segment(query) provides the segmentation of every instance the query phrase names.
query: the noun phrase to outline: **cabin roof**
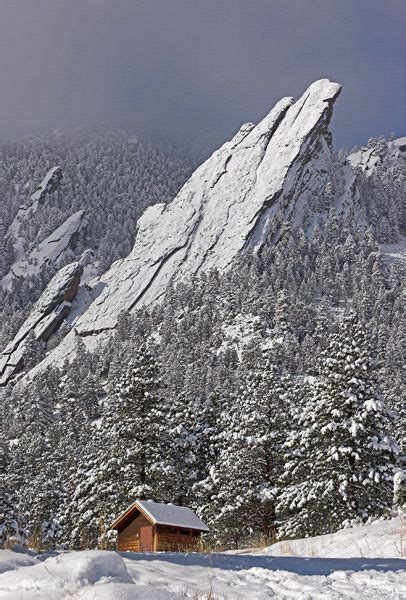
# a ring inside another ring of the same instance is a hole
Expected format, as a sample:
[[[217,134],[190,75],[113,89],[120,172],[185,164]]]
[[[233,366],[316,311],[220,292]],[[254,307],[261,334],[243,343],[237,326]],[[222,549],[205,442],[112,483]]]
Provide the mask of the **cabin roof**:
[[[159,503],[148,500],[148,501],[137,500],[132,504],[111,524],[111,529],[121,529],[121,527],[130,521],[133,514],[138,511],[140,512],[154,524],[165,525],[208,532],[210,528],[189,508],[172,504]]]

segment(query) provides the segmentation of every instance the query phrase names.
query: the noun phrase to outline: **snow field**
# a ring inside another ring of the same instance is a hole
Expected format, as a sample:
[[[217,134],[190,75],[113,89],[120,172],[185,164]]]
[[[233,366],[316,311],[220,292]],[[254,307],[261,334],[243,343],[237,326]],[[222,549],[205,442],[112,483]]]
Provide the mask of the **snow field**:
[[[136,583],[145,586],[152,585],[192,598],[207,599],[210,592],[215,600],[264,600],[270,598],[300,600],[324,599],[335,600],[366,599],[399,600],[406,595],[406,561],[394,560],[381,561],[314,559],[273,557],[253,555],[232,554],[194,555],[173,554],[151,555],[135,555],[130,553],[128,557],[123,555],[128,571]]]
[[[45,555],[0,551],[0,599],[5,600],[135,600],[139,599],[160,600],[184,598],[222,600],[264,600],[270,598],[282,600],[404,600],[406,596],[406,561],[399,558],[399,518],[341,531],[333,535],[290,541],[289,546],[283,541],[268,548],[209,554],[157,553],[120,553],[96,550]],[[311,547],[311,557],[303,555]]]
[[[294,556],[348,558],[354,557],[375,558],[406,558],[406,519],[394,518],[394,519],[376,522],[370,525],[344,529],[332,534],[294,540],[281,541],[267,548],[266,552],[273,556]]]
[[[49,557],[42,561],[31,557],[24,563],[21,559],[22,555],[10,558],[11,552],[1,551],[7,554],[6,559],[2,558],[2,567],[8,562],[9,570],[0,574],[0,596],[2,600],[131,600],[145,598],[152,600],[161,600],[182,598],[207,599],[211,593],[214,600],[308,599],[351,600],[355,598],[369,600],[400,600],[406,597],[406,561],[395,559],[378,560],[374,559],[316,559],[224,554],[203,555],[193,554],[143,554],[96,551],[72,552]]]

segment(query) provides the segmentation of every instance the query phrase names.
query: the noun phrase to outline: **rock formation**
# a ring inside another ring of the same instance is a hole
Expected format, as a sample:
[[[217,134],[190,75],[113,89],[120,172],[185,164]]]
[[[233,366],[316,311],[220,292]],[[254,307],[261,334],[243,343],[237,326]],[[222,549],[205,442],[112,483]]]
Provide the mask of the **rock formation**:
[[[86,227],[88,223],[84,210],[80,210],[69,217],[66,221],[44,240],[25,257],[13,263],[9,273],[1,280],[0,284],[3,289],[9,288],[13,283],[16,278],[29,276],[38,273],[44,265],[51,265],[57,269],[60,265],[62,261],[72,260],[75,254],[71,251],[75,245],[78,236],[82,229]]]
[[[33,308],[29,316],[13,339],[0,356],[0,385],[5,385],[11,377],[22,370],[24,366],[24,358],[28,349],[27,341],[31,335],[38,341],[46,342],[70,312],[71,306],[78,290],[83,268],[78,261],[61,268],[51,281]]]

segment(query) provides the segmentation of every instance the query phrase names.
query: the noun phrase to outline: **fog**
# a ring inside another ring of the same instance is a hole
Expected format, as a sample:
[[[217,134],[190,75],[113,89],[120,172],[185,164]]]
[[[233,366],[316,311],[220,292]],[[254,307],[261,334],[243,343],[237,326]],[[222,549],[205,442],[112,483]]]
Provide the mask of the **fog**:
[[[235,131],[242,122],[259,119],[282,96],[300,94],[311,81],[327,76],[343,84],[343,91],[336,108],[333,127],[335,145],[343,148],[363,143],[371,136],[390,133],[405,134],[406,82],[405,78],[406,38],[406,3],[401,0],[137,0],[0,0],[0,138],[11,138],[44,131],[102,124],[123,128],[143,136],[168,138],[178,142],[200,139],[205,144],[215,145]]]

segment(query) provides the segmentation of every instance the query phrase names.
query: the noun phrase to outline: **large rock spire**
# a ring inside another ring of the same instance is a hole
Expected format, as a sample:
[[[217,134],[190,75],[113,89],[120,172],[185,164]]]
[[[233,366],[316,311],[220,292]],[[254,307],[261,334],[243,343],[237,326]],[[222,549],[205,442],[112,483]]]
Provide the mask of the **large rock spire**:
[[[74,328],[38,368],[46,364],[65,360],[74,352],[76,336],[80,336],[90,349],[108,337],[122,312],[153,304],[161,299],[169,283],[176,283],[204,270],[215,268],[221,271],[227,269],[239,252],[248,246],[261,247],[264,243],[277,237],[277,222],[288,219],[297,224],[301,222],[308,198],[326,185],[327,167],[331,152],[331,136],[328,129],[334,103],[342,87],[324,78],[312,84],[296,102],[291,98],[283,98],[256,126],[249,124],[243,125],[231,141],[227,142],[197,169],[170,204],[156,204],[147,209],[138,222],[135,245],[129,256],[116,262],[94,285],[92,302],[75,323]]]

